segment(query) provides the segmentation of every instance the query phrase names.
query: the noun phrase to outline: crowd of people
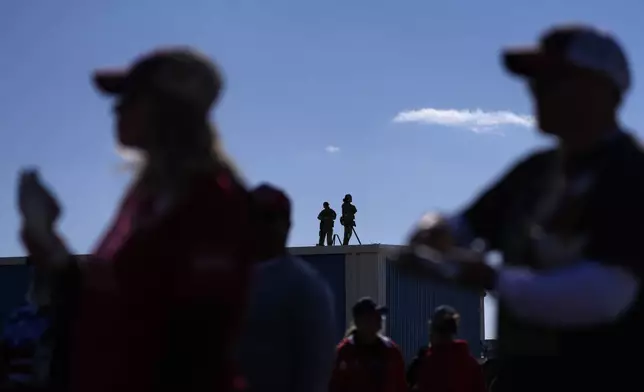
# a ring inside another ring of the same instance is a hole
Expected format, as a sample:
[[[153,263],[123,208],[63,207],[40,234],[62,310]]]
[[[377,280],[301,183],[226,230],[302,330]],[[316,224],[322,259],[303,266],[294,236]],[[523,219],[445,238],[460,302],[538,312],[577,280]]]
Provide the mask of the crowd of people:
[[[208,116],[224,85],[213,62],[191,49],[175,48],[152,52],[124,70],[97,70],[92,79],[98,90],[113,97],[118,143],[142,151],[147,157],[108,231],[89,258],[75,258],[57,224],[62,207],[34,170],[22,172],[18,186],[18,203],[23,222],[20,231],[32,277],[25,305],[15,310],[4,327],[2,343],[4,370],[0,390],[81,392],[209,391],[394,392],[409,391],[481,392],[487,388],[483,371],[464,342],[456,339],[459,314],[448,306],[439,307],[432,318],[427,345],[407,370],[397,344],[381,333],[384,308],[365,297],[353,306],[353,326],[335,349],[333,299],[327,283],[306,263],[288,254],[286,244],[291,225],[289,197],[275,186],[265,185],[250,189],[223,150]],[[499,300],[499,359],[494,391],[542,391],[556,386],[567,389],[641,390],[643,386],[630,358],[644,350],[643,230],[640,210],[644,196],[644,152],[617,121],[617,112],[631,84],[629,65],[621,48],[609,34],[587,26],[564,26],[547,31],[537,48],[504,51],[505,69],[526,81],[535,106],[537,125],[542,131],[557,138],[558,146],[527,157],[459,214],[423,218],[396,263],[401,271],[427,279],[444,280],[463,289],[492,292]],[[504,265],[495,268],[484,261],[485,252],[498,249],[504,256]],[[353,207],[341,222],[353,231],[356,210],[348,194],[344,201]]]

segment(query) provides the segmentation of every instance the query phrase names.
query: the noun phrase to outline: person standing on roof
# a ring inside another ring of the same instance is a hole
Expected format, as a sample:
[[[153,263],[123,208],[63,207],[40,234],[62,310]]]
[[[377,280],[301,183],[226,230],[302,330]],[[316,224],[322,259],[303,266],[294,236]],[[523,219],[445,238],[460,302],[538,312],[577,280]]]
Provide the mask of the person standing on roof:
[[[404,359],[398,345],[389,338],[379,333],[382,329],[383,316],[388,310],[384,307],[379,306],[370,298],[366,297],[359,300],[352,308],[354,327],[347,337],[341,341],[337,348],[336,362],[329,386],[329,392],[377,391],[382,392],[406,392],[407,388]]]
[[[240,368],[247,384],[246,392],[321,392],[326,391],[334,360],[335,330],[335,312],[332,293],[329,286],[316,270],[302,259],[289,255],[286,246],[291,224],[291,204],[288,197],[284,192],[269,185],[261,185],[252,192],[257,224],[256,228],[258,240],[255,250],[258,262],[253,271],[249,308],[246,321],[243,326],[239,350]]]
[[[331,208],[328,202],[323,202],[323,209],[318,215],[318,219],[320,222],[319,241],[317,245],[320,246],[324,246],[324,240],[326,237],[326,242],[327,246],[331,246],[333,242],[333,234],[334,222],[337,216],[336,212]]]
[[[498,343],[500,371],[495,386],[496,391],[544,391],[558,385],[567,390],[605,390],[644,391],[644,379],[633,369],[634,361],[644,350],[644,202],[644,151],[636,139],[624,131],[618,119],[618,112],[631,85],[631,72],[625,53],[613,36],[592,26],[556,26],[546,32],[536,47],[506,50],[502,53],[506,70],[524,80],[532,99],[539,130],[558,139],[558,147],[534,153],[522,160],[465,209],[449,217],[425,216],[409,240],[416,256],[429,247],[441,252],[450,261],[448,279],[465,288],[477,291],[484,289],[496,295],[499,300]],[[477,250],[502,252],[503,266],[495,268],[484,262],[483,258],[464,260],[450,256],[478,242]],[[423,257],[402,257],[400,266],[421,276],[435,278],[437,269]]]
[[[460,317],[456,310],[449,306],[439,306],[435,311],[430,322],[430,346],[419,362],[417,373],[417,383],[414,390],[421,392],[486,392],[485,381],[481,367],[477,361],[471,354],[466,341],[456,339]]]
[[[352,194],[346,194],[343,200],[342,209],[342,214],[340,222],[344,227],[344,231],[343,244],[344,246],[348,245],[354,229],[356,225],[355,220],[355,214],[357,213],[357,209],[352,203]]]

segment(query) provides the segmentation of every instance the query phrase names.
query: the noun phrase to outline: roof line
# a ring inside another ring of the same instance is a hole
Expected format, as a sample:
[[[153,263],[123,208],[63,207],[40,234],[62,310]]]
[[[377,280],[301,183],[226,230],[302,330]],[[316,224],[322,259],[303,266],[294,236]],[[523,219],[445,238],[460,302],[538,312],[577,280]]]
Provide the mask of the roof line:
[[[383,251],[392,251],[397,249],[401,246],[378,244],[370,244],[368,245],[359,245],[337,246],[318,246],[292,247],[288,248],[289,253],[296,256],[315,255],[340,255],[366,253],[379,253]]]

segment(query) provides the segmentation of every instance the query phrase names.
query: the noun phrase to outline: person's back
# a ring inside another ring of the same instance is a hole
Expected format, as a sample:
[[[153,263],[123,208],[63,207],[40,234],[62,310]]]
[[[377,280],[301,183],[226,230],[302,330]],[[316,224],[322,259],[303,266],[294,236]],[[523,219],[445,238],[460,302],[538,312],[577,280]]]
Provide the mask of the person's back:
[[[101,246],[89,262],[112,265],[116,273],[118,293],[105,292],[85,286],[81,294],[79,312],[73,324],[73,338],[71,350],[71,390],[88,390],[154,390],[160,385],[180,387],[184,390],[207,390],[211,387],[230,388],[234,377],[230,356],[245,303],[247,257],[243,250],[243,236],[249,229],[247,192],[224,171],[217,177],[196,179],[186,199],[153,227],[133,233],[110,260]],[[221,231],[214,225],[215,219],[225,223],[226,230]]]
[[[324,208],[321,210],[318,216],[318,220],[320,220],[324,227],[333,227],[334,225],[334,219],[335,221],[337,215],[335,211],[325,202]]]
[[[319,239],[318,246],[323,246],[325,237],[326,237],[327,246],[331,246],[333,242],[333,234],[334,222],[337,216],[336,212],[331,208],[328,202],[323,202],[323,209],[318,215],[318,219],[320,223]]]
[[[485,383],[481,367],[473,356],[470,354],[467,342],[459,340],[455,340],[445,342],[441,344],[433,345],[429,349],[419,365],[417,391],[422,392],[485,392]]]
[[[315,270],[299,258],[287,256],[264,262],[258,265],[255,271],[247,322],[242,338],[240,350],[240,364],[247,383],[249,392],[293,391],[310,392],[322,391],[326,389],[333,361],[335,320],[331,293],[327,284]]]
[[[418,362],[416,390],[420,392],[485,392],[486,388],[482,368],[476,359],[470,354],[469,347],[466,341],[455,339],[460,321],[460,316],[455,309],[447,305],[441,305],[435,309],[430,322],[430,340],[431,344],[429,348]]]
[[[247,321],[239,349],[238,355],[249,392],[291,392],[316,392],[326,390],[333,363],[335,330],[335,318],[331,291],[322,277],[306,262],[287,253],[286,246],[290,225],[290,200],[285,193],[269,185],[261,185],[252,192],[253,203],[257,219],[255,228],[258,241],[253,248],[260,263],[255,266]]]

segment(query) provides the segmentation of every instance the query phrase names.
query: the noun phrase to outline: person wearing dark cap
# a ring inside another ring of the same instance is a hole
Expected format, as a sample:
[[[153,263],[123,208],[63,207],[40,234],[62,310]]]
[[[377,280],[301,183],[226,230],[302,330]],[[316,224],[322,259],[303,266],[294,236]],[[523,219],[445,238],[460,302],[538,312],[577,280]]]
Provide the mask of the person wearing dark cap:
[[[558,26],[546,32],[537,47],[503,51],[505,70],[525,81],[533,101],[538,129],[558,140],[558,147],[535,153],[524,159],[463,211],[450,217],[423,219],[410,238],[411,249],[431,247],[449,257],[453,250],[477,243],[478,250],[495,250],[503,253],[504,265],[496,269],[481,261],[451,259],[449,278],[464,287],[476,290],[487,289],[499,298],[498,340],[501,369],[495,388],[500,391],[538,391],[562,385],[578,390],[642,390],[644,380],[629,370],[633,357],[644,351],[644,291],[641,285],[644,278],[644,202],[644,153],[636,140],[625,131],[618,121],[618,111],[631,85],[631,76],[626,56],[614,37],[606,32],[587,26]],[[433,278],[437,271],[419,257],[401,257],[401,267]]]
[[[337,348],[336,362],[329,386],[329,392],[377,391],[386,392],[406,392],[407,388],[404,359],[398,345],[389,338],[381,334],[383,317],[387,312],[387,307],[378,306],[369,296],[361,299],[353,306],[352,311],[354,327],[347,337],[341,341]]]
[[[414,390],[421,392],[485,392],[486,388],[482,370],[478,362],[471,354],[466,341],[456,339],[460,318],[456,310],[449,306],[444,305],[438,307],[435,311],[430,322],[430,346],[418,364],[417,383]]]
[[[68,391],[131,391],[144,392],[164,388],[186,391],[218,390],[230,391],[238,387],[233,364],[233,347],[245,304],[251,257],[246,239],[252,228],[249,194],[223,152],[208,117],[221,92],[222,80],[215,66],[204,56],[188,48],[167,48],[141,57],[130,67],[122,70],[96,71],[92,81],[102,93],[113,97],[117,139],[122,146],[142,151],[147,158],[132,187],[128,191],[114,222],[89,258],[80,262],[74,258],[56,228],[57,213],[55,199],[34,172],[23,173],[19,190],[19,204],[23,218],[23,241],[31,256],[53,269],[73,263],[80,268],[80,288],[70,330]]]
[[[343,245],[345,246],[348,245],[353,232],[356,225],[355,220],[355,214],[357,213],[357,209],[352,203],[352,195],[347,193],[343,199],[342,210],[342,214],[340,222],[344,227]]]
[[[336,321],[333,297],[329,286],[320,274],[302,259],[289,255],[286,246],[291,224],[291,210],[289,198],[284,192],[269,185],[260,185],[252,193],[257,221],[256,228],[258,242],[255,246],[258,263],[253,270],[249,307],[246,320],[242,328],[242,336],[238,350],[239,365],[247,385],[246,392],[319,392],[326,391],[333,364]]]
[[[319,241],[317,245],[320,246],[324,246],[324,240],[326,237],[326,242],[327,246],[331,246],[333,242],[333,232],[334,222],[337,216],[336,212],[331,208],[328,202],[323,202],[323,209],[318,215],[318,219],[320,222]]]

